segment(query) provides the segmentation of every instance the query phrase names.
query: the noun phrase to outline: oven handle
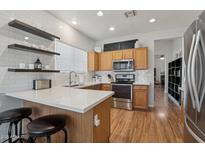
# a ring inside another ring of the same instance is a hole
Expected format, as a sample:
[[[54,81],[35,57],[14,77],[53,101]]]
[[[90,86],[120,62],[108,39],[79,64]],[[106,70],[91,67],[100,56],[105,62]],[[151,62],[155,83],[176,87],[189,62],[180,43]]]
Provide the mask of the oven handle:
[[[113,86],[114,85],[119,85],[122,86],[120,85],[125,86],[131,86],[132,87],[134,85],[130,84],[121,84],[114,83],[110,84]]]

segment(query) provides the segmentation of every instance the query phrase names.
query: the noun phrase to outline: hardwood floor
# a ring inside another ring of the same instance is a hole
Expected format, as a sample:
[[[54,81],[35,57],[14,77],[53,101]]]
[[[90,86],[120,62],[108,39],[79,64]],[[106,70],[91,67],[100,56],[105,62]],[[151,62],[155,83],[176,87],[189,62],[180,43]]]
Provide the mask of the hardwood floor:
[[[111,131],[110,142],[114,143],[119,142],[125,142],[129,143],[130,142],[147,143],[154,142],[158,143],[166,142],[164,143],[177,142],[183,142],[183,128],[182,124],[180,120],[180,108],[171,102],[168,102],[168,98],[160,88],[156,88],[155,91],[156,95],[155,96],[155,107],[149,111],[139,111],[141,110],[130,111],[111,108]]]

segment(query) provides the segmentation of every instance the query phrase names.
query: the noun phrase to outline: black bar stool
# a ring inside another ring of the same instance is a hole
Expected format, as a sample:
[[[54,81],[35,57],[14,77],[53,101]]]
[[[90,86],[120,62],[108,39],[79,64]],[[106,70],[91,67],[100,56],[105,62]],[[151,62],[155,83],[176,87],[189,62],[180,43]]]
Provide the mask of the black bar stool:
[[[64,128],[66,124],[66,119],[64,115],[59,115],[55,114],[57,115],[49,115],[38,118],[34,120],[27,125],[29,137],[27,142],[34,143],[37,137],[45,137],[47,138],[47,142],[50,143],[51,141],[51,135],[52,135],[62,130],[63,131],[65,136],[64,141],[66,144],[67,142],[67,132],[65,128]]]
[[[10,143],[15,142],[19,142],[17,141],[23,142],[22,133],[22,120],[24,119],[28,119],[29,121],[33,121],[32,120],[29,116],[31,115],[32,111],[32,109],[30,108],[15,108],[17,109],[13,109],[5,111],[0,113],[0,125],[4,123],[11,123],[9,124],[8,133],[8,139],[6,139],[3,143],[7,141]],[[13,124],[15,127],[15,135],[19,137],[14,141],[12,141],[12,132]],[[18,130],[18,125],[20,121],[20,127]],[[18,131],[19,129],[19,133]]]

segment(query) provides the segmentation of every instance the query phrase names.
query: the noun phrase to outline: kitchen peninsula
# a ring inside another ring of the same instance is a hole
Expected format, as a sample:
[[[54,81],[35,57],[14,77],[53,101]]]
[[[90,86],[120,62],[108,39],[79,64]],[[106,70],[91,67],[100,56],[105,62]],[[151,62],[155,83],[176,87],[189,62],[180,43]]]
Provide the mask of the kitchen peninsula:
[[[66,128],[69,133],[68,138],[68,142],[109,142],[110,130],[110,110],[113,92],[111,91],[103,91],[95,90],[81,89],[65,87],[54,87],[50,89],[40,90],[33,90],[21,92],[8,93],[7,96],[12,97],[23,100],[24,107],[30,107],[33,109],[32,118],[34,119],[44,115],[53,114],[63,114],[67,116],[67,123]],[[52,136],[52,142],[62,142],[63,134],[60,132]]]

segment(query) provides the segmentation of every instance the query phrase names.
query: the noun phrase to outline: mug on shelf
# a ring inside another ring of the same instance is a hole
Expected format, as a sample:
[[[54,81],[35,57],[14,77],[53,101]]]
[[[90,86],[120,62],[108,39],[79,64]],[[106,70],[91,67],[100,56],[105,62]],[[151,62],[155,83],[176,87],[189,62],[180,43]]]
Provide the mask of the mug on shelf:
[[[26,66],[25,63],[20,63],[19,66],[20,69],[25,69]]]
[[[50,69],[50,66],[49,65],[45,65],[45,69],[48,70]]]
[[[34,69],[34,64],[29,64],[28,67],[29,65],[29,69]]]

